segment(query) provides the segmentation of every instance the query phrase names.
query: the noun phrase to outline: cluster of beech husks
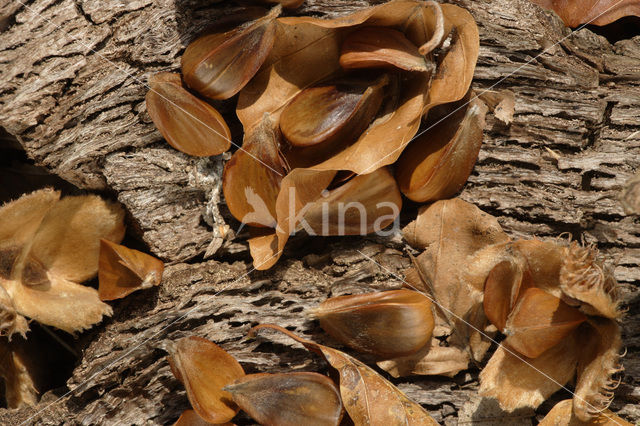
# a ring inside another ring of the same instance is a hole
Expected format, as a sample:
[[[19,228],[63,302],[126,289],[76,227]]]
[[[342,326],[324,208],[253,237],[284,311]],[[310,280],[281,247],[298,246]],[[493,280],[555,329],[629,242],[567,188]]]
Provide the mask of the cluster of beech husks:
[[[47,382],[46,372],[42,365],[47,352],[33,351],[35,346],[26,340],[29,328],[28,319],[72,333],[86,329],[99,322],[104,315],[111,315],[113,309],[102,301],[123,297],[138,289],[159,284],[164,266],[160,260],[118,244],[124,236],[124,212],[118,204],[105,201],[96,195],[73,196],[61,198],[59,190],[43,189],[23,196],[0,207],[0,335],[0,376],[4,379],[7,405],[12,408],[36,404],[41,381]],[[99,291],[79,284],[92,278],[99,274]]]
[[[619,320],[621,316],[616,293],[616,282],[600,260],[594,247],[584,247],[573,241],[510,240],[495,219],[464,201],[454,199],[435,203],[422,209],[416,220],[403,229],[405,238],[416,249],[423,250],[407,273],[407,286],[420,291],[400,290],[331,298],[312,311],[326,331],[339,341],[357,350],[378,356],[379,366],[395,376],[414,374],[436,374],[453,375],[467,367],[470,360],[482,361],[498,332],[506,336],[480,374],[481,393],[497,399],[505,411],[526,407],[536,408],[553,393],[575,379],[575,391],[572,412],[579,421],[592,421],[600,416],[612,398],[615,382],[611,377],[621,369],[619,358],[621,343]]]
[[[204,99],[223,100],[238,95],[236,112],[244,130],[243,144],[226,164],[222,188],[231,214],[256,232],[249,242],[256,269],[267,269],[277,261],[290,235],[301,229],[320,235],[343,235],[369,233],[392,223],[402,204],[401,193],[414,201],[431,201],[453,196],[465,182],[475,162],[481,145],[486,105],[469,92],[479,48],[478,29],[470,13],[456,6],[428,1],[394,0],[341,18],[279,17],[280,6],[257,18],[252,11],[220,23],[215,32],[201,36],[188,46],[182,58],[182,74],[162,73],[151,77],[147,103],[148,112],[165,139],[175,148],[191,155],[206,156],[222,153],[231,147],[230,132],[221,115]],[[364,214],[340,216],[339,206],[353,203],[363,206]],[[422,123],[426,127],[416,138]]]

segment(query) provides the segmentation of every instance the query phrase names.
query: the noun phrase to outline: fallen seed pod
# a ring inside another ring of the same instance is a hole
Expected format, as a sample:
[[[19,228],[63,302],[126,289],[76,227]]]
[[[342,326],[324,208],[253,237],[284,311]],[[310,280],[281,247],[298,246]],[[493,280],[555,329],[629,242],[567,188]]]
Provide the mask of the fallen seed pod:
[[[214,424],[207,422],[201,418],[194,410],[185,410],[173,426],[209,426]],[[226,423],[223,425],[218,424],[218,426],[233,426],[233,423]]]
[[[449,198],[461,189],[467,180],[477,159],[482,141],[487,107],[480,99],[471,99],[469,94],[459,103],[445,105],[431,111],[424,131],[409,145],[397,162],[396,177],[401,190],[407,197],[415,201],[424,202]]]
[[[210,105],[196,97],[183,88],[178,74],[168,73],[159,73],[149,78],[150,91],[146,94],[146,104],[148,112],[154,123],[163,136],[171,146],[180,151],[193,156],[208,156],[217,155],[229,149],[231,141],[231,136],[228,126],[218,111]]]
[[[504,331],[507,336],[505,343],[527,357],[535,358],[550,348],[556,345],[586,320],[586,316],[577,309],[571,307],[558,298],[538,288],[529,288],[524,293],[521,299],[510,314],[507,320]]]
[[[136,250],[131,249],[101,238],[98,277],[99,275],[99,287],[98,291],[100,299],[104,301],[122,298],[136,290],[149,288],[160,284],[165,263],[154,257]]]
[[[525,260],[522,258],[520,263],[513,258],[510,258],[495,265],[487,277],[485,284],[483,302],[484,311],[488,319],[499,331],[504,332],[509,313],[513,310],[519,295],[527,288],[532,286],[532,278]]]
[[[167,348],[170,354],[168,358],[171,369],[175,377],[184,384],[190,402],[193,408],[201,418],[207,422],[216,424],[228,422],[235,416],[239,409],[232,400],[230,394],[222,388],[244,375],[244,371],[238,362],[230,355],[216,344],[205,339],[192,336],[175,341]]]
[[[368,68],[397,68],[408,71],[421,71],[425,72],[429,70],[424,57],[419,52],[417,46],[407,39],[402,32],[386,27],[363,27],[349,34],[345,39],[341,47],[340,64],[343,68],[349,69]]]
[[[348,84],[344,83],[310,88],[302,91],[284,108],[280,118],[280,127],[284,137],[295,147],[309,147],[323,143],[323,149],[338,141],[344,144],[354,141],[369,125],[380,108],[384,94],[383,89],[389,81],[388,76],[383,76],[370,86]]]
[[[318,318],[323,329],[333,337],[346,345],[359,351],[372,354],[384,358],[392,358],[410,354],[416,352],[430,341],[434,325],[430,299],[418,292],[405,289],[348,296],[341,296],[329,299],[313,310],[312,314]]]
[[[197,39],[188,46],[182,58],[182,74],[187,85],[199,93],[211,99],[227,99],[239,92],[256,73],[269,54],[274,44],[276,28],[276,18],[280,13],[282,8],[279,4],[265,16],[228,32],[209,34]]]
[[[261,425],[272,426],[295,426],[308,424],[334,426],[339,424],[343,414],[343,407],[338,389],[330,379],[317,373],[300,372],[290,373],[270,374],[266,373],[246,375],[223,389],[231,394],[235,403]]]

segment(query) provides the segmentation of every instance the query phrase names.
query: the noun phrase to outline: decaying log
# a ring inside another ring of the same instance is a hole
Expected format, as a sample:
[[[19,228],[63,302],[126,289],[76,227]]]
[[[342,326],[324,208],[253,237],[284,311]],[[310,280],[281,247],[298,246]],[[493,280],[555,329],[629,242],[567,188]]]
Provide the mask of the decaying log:
[[[80,188],[115,196],[127,209],[130,235],[170,264],[161,288],[138,293],[114,304],[114,316],[80,337],[75,346],[83,352],[66,387],[46,393],[37,407],[15,411],[0,410],[0,423],[81,424],[170,424],[188,404],[183,388],[171,375],[162,347],[164,341],[191,334],[213,339],[238,358],[248,371],[326,370],[322,361],[282,336],[247,342],[243,337],[250,326],[260,322],[275,322],[323,343],[334,344],[303,312],[330,296],[373,287],[390,288],[401,286],[401,270],[409,264],[401,241],[369,238],[295,238],[273,271],[252,272],[244,236],[225,243],[211,260],[202,260],[212,241],[220,242],[219,228],[230,218],[220,198],[220,172],[226,156],[197,160],[169,148],[151,123],[144,106],[146,77],[158,71],[176,70],[184,47],[198,32],[237,7],[236,3],[189,0],[130,1],[64,0],[21,0],[0,4],[0,127],[18,141],[32,161]],[[564,233],[596,243],[615,267],[629,311],[625,321],[626,371],[611,409],[631,421],[640,421],[640,229],[639,217],[625,214],[617,195],[640,166],[640,35],[613,43],[585,28],[570,33],[555,16],[524,0],[455,0],[477,17],[482,43],[474,84],[476,88],[511,89],[516,97],[515,117],[509,127],[489,117],[479,161],[461,196],[497,217],[507,232],[514,237],[555,236]],[[415,378],[395,381],[406,393],[431,411],[436,419],[447,424],[493,419],[495,423],[529,424],[567,394],[556,395],[535,413],[516,413],[506,420],[490,401],[477,401],[477,367],[454,378]],[[372,4],[364,0],[308,0],[296,13],[335,16]],[[230,102],[221,105],[237,144],[243,139]],[[374,257],[384,268],[369,261],[366,256]],[[403,219],[416,212],[410,207]]]

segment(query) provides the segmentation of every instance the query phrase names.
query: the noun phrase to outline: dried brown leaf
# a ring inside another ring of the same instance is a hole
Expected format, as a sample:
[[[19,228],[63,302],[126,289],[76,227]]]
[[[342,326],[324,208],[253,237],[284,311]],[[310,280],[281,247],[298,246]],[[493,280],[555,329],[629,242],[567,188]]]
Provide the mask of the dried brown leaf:
[[[102,301],[122,298],[137,290],[149,288],[160,284],[165,263],[154,257],[136,250],[102,239],[100,250],[98,276],[99,274],[99,296]]]
[[[345,409],[355,424],[384,425],[438,425],[435,421],[420,405],[410,400],[392,384],[384,379],[368,366],[340,351],[304,339],[281,327],[267,324],[262,324],[250,329],[250,335],[255,335],[258,330],[268,328],[280,331],[303,345],[309,350],[322,355],[332,367],[336,369],[340,376],[340,391]]]
[[[193,336],[180,339],[167,348],[170,354],[168,359],[173,373],[177,379],[184,384],[190,403],[198,415],[207,422],[216,424],[228,422],[235,416],[239,409],[233,401],[231,395],[222,388],[231,383],[245,374],[239,363],[230,355],[217,345],[203,338]]]
[[[197,156],[209,156],[221,154],[229,149],[231,142],[231,136],[230,131],[225,121],[218,111],[183,88],[179,75],[171,73],[159,73],[149,78],[150,91],[146,94],[146,104],[147,110],[154,123],[162,135],[173,148],[190,155]]]
[[[413,247],[426,250],[415,259],[415,266],[424,284],[422,287],[427,288],[438,305],[436,311],[436,326],[441,326],[449,336],[447,340],[449,346],[468,353],[469,358],[481,360],[489,346],[489,342],[481,332],[487,334],[485,330],[489,323],[482,308],[484,283],[489,272],[500,260],[496,256],[504,251],[504,245],[509,240],[494,217],[480,211],[477,207],[458,199],[436,202],[420,210],[416,219],[404,228],[403,233],[405,238]],[[421,371],[430,371],[425,361],[421,367]],[[454,374],[458,371],[448,371],[447,374]],[[461,361],[453,365],[462,366]]]
[[[334,383],[327,377],[317,373],[303,372],[270,374],[266,373],[252,374],[239,378],[232,384],[226,386],[225,390],[231,394],[235,403],[261,425],[295,426],[307,424],[312,425],[337,426],[342,418],[343,410],[339,392]]]

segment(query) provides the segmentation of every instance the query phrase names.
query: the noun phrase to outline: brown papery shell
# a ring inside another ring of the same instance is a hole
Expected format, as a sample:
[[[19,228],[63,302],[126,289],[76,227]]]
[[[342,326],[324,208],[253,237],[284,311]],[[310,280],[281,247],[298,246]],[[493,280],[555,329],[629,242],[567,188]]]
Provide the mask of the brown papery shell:
[[[359,351],[372,354],[384,358],[389,358],[407,355],[416,352],[430,341],[434,323],[431,307],[431,301],[421,293],[409,290],[395,290],[380,292],[349,296],[341,296],[329,299],[313,310],[313,314],[318,318],[323,329],[340,342]]]
[[[112,300],[122,298],[137,290],[159,285],[161,281],[164,268],[164,262],[152,256],[130,248],[117,244],[105,239],[100,239],[99,275],[99,287],[98,292],[101,300]]]
[[[189,400],[193,408],[203,420],[215,424],[228,422],[235,416],[239,409],[233,401],[230,394],[221,388],[231,383],[245,374],[239,363],[230,355],[217,345],[203,338],[193,336],[177,340],[169,349],[170,355],[168,359],[173,373],[185,386]]]
[[[370,68],[397,68],[408,71],[429,71],[424,57],[418,52],[418,47],[406,38],[402,32],[391,28],[381,27],[364,27],[354,31],[346,37],[342,45],[340,59],[340,65],[347,69]]]
[[[274,426],[294,426],[303,425],[338,426],[342,417],[343,409],[338,389],[330,379],[317,373],[304,372],[271,374],[263,373],[244,376],[225,388],[232,396],[237,405],[261,425]]]
[[[170,145],[180,151],[193,156],[209,156],[221,154],[230,148],[231,136],[228,126],[218,111],[183,88],[178,74],[168,73],[159,73],[149,78],[150,91],[146,94],[146,104],[149,115],[160,132]]]
[[[492,268],[485,282],[483,302],[484,312],[491,323],[497,327],[499,331],[503,331],[505,327],[509,314],[515,306],[518,296],[527,288],[532,286],[532,279],[528,265],[524,259],[516,259],[512,257],[499,263]]]
[[[505,334],[507,334],[506,344],[520,353],[530,358],[536,358],[544,352],[557,344],[586,320],[586,316],[577,309],[570,306],[558,298],[538,288],[528,288],[516,306],[509,316],[505,328]]]
[[[426,130],[422,131],[403,153],[397,162],[396,177],[401,190],[407,197],[415,201],[426,202],[450,197],[460,190],[469,176],[476,161],[482,141],[487,107],[481,100],[474,98],[468,101],[469,96],[459,103],[444,106],[430,112]]]
[[[383,95],[383,87],[389,82],[386,76],[370,86],[343,84],[320,86],[303,90],[285,107],[280,117],[280,127],[285,138],[295,147],[307,147],[319,144],[329,145],[338,141],[344,144],[354,141],[369,124],[381,106]]]
[[[274,43],[276,28],[276,18],[282,8],[278,6],[265,16],[228,32],[209,34],[197,39],[188,46],[182,58],[182,73],[187,85],[201,94],[211,99],[228,99],[242,89],[258,70],[269,54]]]
[[[282,180],[287,173],[287,165],[283,162],[279,150],[281,136],[278,128],[266,114],[261,124],[245,141],[241,149],[237,150],[225,165],[223,176],[223,191],[228,208],[234,217],[244,224],[262,227],[276,227],[276,202]]]

